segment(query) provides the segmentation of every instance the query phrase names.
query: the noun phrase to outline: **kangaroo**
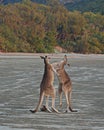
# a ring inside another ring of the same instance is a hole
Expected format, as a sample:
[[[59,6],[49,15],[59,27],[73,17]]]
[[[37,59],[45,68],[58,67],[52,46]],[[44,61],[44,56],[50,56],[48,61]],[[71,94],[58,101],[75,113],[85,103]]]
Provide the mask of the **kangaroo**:
[[[68,74],[65,70],[64,66],[67,64],[69,66],[71,65],[67,63],[67,57],[65,54],[64,59],[63,61],[57,63],[53,63],[52,66],[53,66],[57,73],[56,74],[58,78],[59,82],[58,93],[59,91],[60,103],[60,108],[62,105],[62,92],[64,92],[66,98],[67,106],[66,112],[69,112],[69,110],[72,112],[77,112],[77,111],[72,109],[71,104],[71,100],[72,86],[71,80]]]
[[[33,113],[34,113],[38,111],[42,104],[44,97],[45,95],[46,99],[46,106],[43,106],[41,109],[41,111],[45,111],[52,112],[53,111],[58,113],[58,111],[59,110],[55,109],[55,96],[56,94],[55,89],[53,85],[54,77],[54,72],[52,71],[55,71],[52,66],[49,62],[49,59],[46,55],[45,57],[41,56],[40,55],[41,59],[44,59],[44,64],[45,64],[43,77],[40,85],[40,95],[38,104],[35,110],[29,110]],[[52,98],[52,111],[49,109],[48,104],[48,99],[50,95]]]

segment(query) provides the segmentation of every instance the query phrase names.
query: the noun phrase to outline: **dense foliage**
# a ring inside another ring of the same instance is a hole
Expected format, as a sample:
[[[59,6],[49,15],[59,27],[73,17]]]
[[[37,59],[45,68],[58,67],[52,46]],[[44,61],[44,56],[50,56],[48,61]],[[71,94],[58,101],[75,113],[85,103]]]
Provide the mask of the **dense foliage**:
[[[86,53],[104,53],[104,16],[100,14],[96,14],[89,12],[81,13],[77,11],[71,12],[67,10],[55,0],[50,4],[46,6],[46,5],[39,4],[33,3],[28,0],[23,0],[23,2],[21,3],[9,4],[4,6],[0,6],[0,50],[6,52],[54,52],[54,48],[57,44],[58,45],[64,48],[67,52]]]

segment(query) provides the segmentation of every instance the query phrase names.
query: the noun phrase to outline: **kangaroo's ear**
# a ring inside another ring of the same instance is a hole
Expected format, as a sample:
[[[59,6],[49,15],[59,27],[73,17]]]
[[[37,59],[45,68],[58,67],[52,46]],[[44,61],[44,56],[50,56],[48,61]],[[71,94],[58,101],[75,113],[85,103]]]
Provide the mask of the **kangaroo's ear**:
[[[47,56],[44,57],[47,58]]]
[[[67,56],[65,54],[64,56],[64,60],[67,60]]]
[[[67,65],[70,67],[70,66],[69,62]]]
[[[42,59],[44,59],[44,57],[42,56],[39,57]]]
[[[65,57],[67,61],[67,55],[64,55],[64,59]],[[68,63],[67,64],[70,68],[70,64]]]
[[[64,55],[65,58],[67,58],[67,55]]]
[[[45,55],[45,59],[52,59],[50,57],[46,56]]]

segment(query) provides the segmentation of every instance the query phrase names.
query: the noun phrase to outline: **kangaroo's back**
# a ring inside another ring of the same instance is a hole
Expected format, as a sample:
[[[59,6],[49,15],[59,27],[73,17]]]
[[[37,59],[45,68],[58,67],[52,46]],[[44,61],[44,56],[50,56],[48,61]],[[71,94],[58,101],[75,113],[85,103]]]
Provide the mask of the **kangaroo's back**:
[[[71,112],[75,112],[71,107],[71,99],[72,85],[71,80],[69,76],[64,67],[67,63],[68,67],[69,65],[67,62],[67,57],[65,54],[64,59],[64,60],[60,62],[53,64],[54,68],[55,68],[57,73],[56,72],[59,81],[59,85],[58,90],[60,97],[60,106],[62,106],[62,92],[66,93],[65,94],[67,104],[67,108],[66,112],[68,112],[70,109]]]
[[[35,110],[30,110],[32,113],[37,112],[41,105],[43,101],[44,96],[46,96],[46,106],[42,106],[44,107],[40,110],[46,110],[44,111],[48,110],[46,111],[51,112],[48,107],[48,97],[51,96],[52,98],[52,110],[58,113],[58,112],[55,108],[55,89],[53,85],[54,78],[54,74],[53,71],[52,66],[49,62],[49,60],[47,56],[43,57],[42,55],[41,58],[42,59],[44,60],[44,72],[42,80],[40,86],[40,95],[38,104]]]
[[[71,86],[71,80],[69,76],[64,67],[65,67],[66,63],[69,67],[69,64],[67,62],[67,57],[65,54],[64,59],[64,60],[55,64],[55,66],[57,74],[58,79],[60,83],[64,83],[67,82],[68,84],[68,81]]]
[[[46,87],[49,86],[53,85],[54,79],[54,74],[52,69],[52,65],[49,63],[48,59],[44,59],[45,66],[44,67],[44,72],[43,76],[40,87],[46,88],[44,87],[48,88]],[[42,58],[42,57],[41,56],[41,58]]]

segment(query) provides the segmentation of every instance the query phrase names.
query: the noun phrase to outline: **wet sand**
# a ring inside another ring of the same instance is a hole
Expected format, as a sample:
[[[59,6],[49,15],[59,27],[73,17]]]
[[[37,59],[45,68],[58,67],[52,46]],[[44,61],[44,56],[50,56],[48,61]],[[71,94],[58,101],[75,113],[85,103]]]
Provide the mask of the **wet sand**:
[[[37,104],[39,96],[39,86],[42,78],[43,72],[43,65],[44,67],[43,61],[38,57],[42,54],[24,54],[12,53],[6,54],[2,53],[0,56],[0,130],[12,130],[10,129],[17,130],[104,130],[104,55],[96,55],[68,54],[68,59],[71,66],[69,67],[65,67],[72,80],[73,87],[72,100],[72,105],[74,109],[79,111],[74,113],[71,112],[63,114],[40,112],[33,114],[28,110],[35,108]],[[63,58],[64,54],[47,54],[52,58],[50,62],[59,61]],[[60,111],[64,111],[66,107],[66,100],[63,94],[63,105]],[[55,78],[54,86],[57,90],[58,87],[58,81],[56,77]],[[58,109],[59,99],[57,94],[56,101],[56,107]],[[51,104],[51,98],[49,102]]]

